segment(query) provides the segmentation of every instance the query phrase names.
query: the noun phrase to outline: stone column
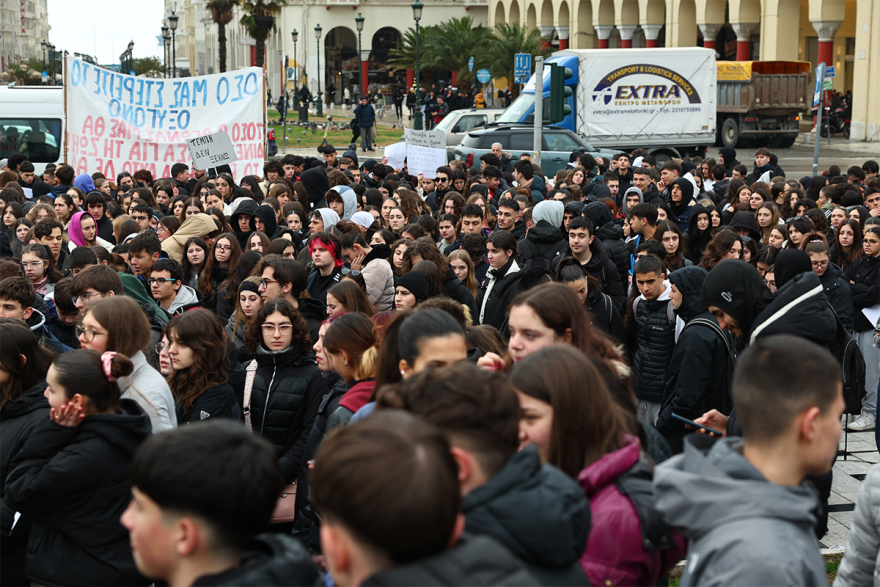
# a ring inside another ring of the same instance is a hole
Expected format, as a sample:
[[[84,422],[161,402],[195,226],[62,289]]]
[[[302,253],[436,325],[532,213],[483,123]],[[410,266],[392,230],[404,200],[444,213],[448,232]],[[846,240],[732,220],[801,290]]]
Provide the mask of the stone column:
[[[568,49],[569,45],[569,41],[570,27],[566,26],[556,26],[555,29],[557,33],[559,41],[559,50]]]
[[[369,56],[371,51],[362,49],[360,53],[361,65],[360,74],[361,94],[366,94],[367,89],[369,86],[369,78],[368,74],[369,70]]]
[[[661,24],[642,24],[642,29],[645,34],[647,48],[654,48],[658,47],[658,41],[659,33],[663,25]]]
[[[555,27],[551,26],[542,26],[537,28],[540,31],[542,39],[542,48],[551,48],[551,43],[552,37]]]
[[[730,23],[737,37],[737,48],[736,61],[746,61],[751,60],[751,37],[759,23]]]
[[[606,49],[609,48],[609,38],[612,31],[614,27],[611,25],[594,25],[594,29],[596,33],[598,39],[598,43],[597,47],[601,49],[604,48]]]
[[[621,40],[621,48],[632,48],[632,38],[635,31],[638,25],[617,25]]]
[[[704,48],[717,49],[716,42],[716,38],[723,24],[703,23],[705,24],[697,24],[703,36],[703,44]]]
[[[834,36],[842,22],[843,21],[811,21],[811,23],[818,34],[819,40],[817,63],[824,63],[828,66],[833,66],[833,40]]]

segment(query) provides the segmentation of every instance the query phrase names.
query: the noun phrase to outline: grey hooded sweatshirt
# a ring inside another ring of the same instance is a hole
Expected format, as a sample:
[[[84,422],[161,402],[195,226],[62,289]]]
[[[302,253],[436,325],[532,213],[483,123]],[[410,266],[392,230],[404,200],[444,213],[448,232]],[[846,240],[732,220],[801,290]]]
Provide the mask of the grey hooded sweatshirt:
[[[807,485],[784,486],[771,483],[742,456],[743,438],[727,438],[717,441],[696,434],[685,438],[685,452],[664,462],[655,469],[653,482],[656,508],[666,523],[689,539],[687,563],[681,578],[680,586],[776,586],[785,585],[814,586],[827,584],[827,575],[814,533],[816,496]]]

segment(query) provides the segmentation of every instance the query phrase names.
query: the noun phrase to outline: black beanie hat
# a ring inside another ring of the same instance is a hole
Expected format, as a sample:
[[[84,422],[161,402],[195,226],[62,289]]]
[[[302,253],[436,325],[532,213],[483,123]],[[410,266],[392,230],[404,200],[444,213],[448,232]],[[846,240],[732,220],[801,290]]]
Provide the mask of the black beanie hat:
[[[429,283],[427,275],[423,272],[419,271],[410,271],[400,277],[397,285],[406,289],[415,296],[419,302],[426,300],[429,296]]]
[[[308,195],[309,202],[314,203],[319,201],[325,197],[326,192],[330,189],[329,182],[325,169],[321,167],[316,167],[304,171],[300,176],[300,180]]]

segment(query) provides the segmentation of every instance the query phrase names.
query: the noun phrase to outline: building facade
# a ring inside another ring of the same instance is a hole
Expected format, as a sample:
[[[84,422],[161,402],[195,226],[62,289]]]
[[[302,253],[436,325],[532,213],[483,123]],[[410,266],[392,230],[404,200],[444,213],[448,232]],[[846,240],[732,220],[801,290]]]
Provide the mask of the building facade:
[[[41,44],[49,41],[49,32],[47,4],[48,0],[0,0],[0,71],[4,71],[11,62],[18,59],[26,60],[31,58],[44,59],[43,49]]]

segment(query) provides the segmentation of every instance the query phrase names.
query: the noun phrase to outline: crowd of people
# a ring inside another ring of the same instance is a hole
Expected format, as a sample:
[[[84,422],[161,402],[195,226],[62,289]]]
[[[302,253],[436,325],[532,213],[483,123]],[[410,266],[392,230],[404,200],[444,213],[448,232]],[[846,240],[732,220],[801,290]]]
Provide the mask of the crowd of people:
[[[146,168],[112,177],[51,165],[38,177],[34,164],[18,153],[0,166],[0,478],[2,585],[662,585],[677,562],[686,560],[680,585],[818,585],[828,583],[818,541],[827,530],[831,469],[843,431],[874,431],[880,371],[880,180],[876,161],[797,180],[786,177],[774,153],[760,147],[748,167],[727,147],[714,158],[659,161],[642,149],[605,159],[578,151],[555,177],[545,177],[538,163],[495,146],[471,168],[452,160],[429,178],[324,145],[317,158],[292,155],[267,161],[261,178],[174,164],[169,178],[154,178]],[[835,586],[865,585],[880,582],[880,465],[868,472],[857,501],[852,531]]]

